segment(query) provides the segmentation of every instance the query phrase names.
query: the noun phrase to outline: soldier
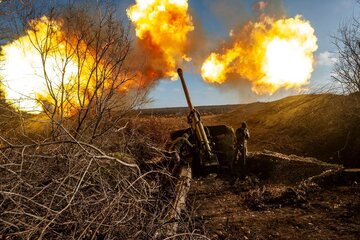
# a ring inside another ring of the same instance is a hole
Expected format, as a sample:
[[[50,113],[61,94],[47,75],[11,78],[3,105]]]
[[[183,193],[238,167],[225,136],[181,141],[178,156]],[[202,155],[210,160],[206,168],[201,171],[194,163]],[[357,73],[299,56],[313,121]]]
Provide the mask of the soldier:
[[[247,148],[247,141],[250,137],[249,130],[248,130],[246,122],[243,122],[241,128],[238,128],[236,131],[235,135],[236,135],[235,154],[235,163],[237,163],[240,159],[240,163],[243,168],[246,164]],[[240,154],[240,158],[239,160],[239,156]]]
[[[190,133],[186,131],[183,135],[175,139],[169,149],[172,154],[175,161],[175,165],[172,171],[174,173],[180,165],[182,161],[186,161],[189,156],[189,155],[191,155],[192,148],[195,146],[189,141]]]

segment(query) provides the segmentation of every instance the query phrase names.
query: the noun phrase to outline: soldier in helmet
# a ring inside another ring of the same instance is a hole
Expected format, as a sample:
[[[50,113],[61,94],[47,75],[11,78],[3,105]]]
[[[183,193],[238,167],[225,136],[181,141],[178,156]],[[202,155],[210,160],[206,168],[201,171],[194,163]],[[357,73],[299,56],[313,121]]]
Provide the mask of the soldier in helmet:
[[[248,130],[246,122],[243,122],[240,128],[237,129],[235,134],[236,138],[235,151],[235,163],[240,163],[240,164],[243,168],[246,164],[247,148],[247,141],[250,137],[249,130]]]

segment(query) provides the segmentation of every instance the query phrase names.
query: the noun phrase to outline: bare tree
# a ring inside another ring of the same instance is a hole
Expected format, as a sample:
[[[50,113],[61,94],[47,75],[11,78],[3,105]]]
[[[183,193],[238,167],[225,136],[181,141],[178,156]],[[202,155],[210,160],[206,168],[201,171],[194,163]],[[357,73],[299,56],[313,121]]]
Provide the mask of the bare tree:
[[[345,167],[360,167],[360,162],[356,160],[359,159],[360,153],[360,143],[359,139],[360,129],[359,125],[360,119],[359,111],[360,112],[360,16],[355,16],[348,22],[344,23],[339,27],[337,36],[333,37],[333,42],[337,50],[337,60],[334,65],[334,70],[333,79],[341,85],[343,92],[351,95],[345,98],[342,104],[343,115],[344,119],[347,119],[348,127],[348,132],[344,146],[338,153],[341,160]],[[360,4],[360,1],[357,1],[358,4],[358,8]]]
[[[42,106],[51,123],[51,134],[53,138],[57,138],[63,134],[62,127],[68,129],[77,139],[93,142],[97,137],[101,136],[113,127],[122,117],[128,111],[142,104],[146,101],[147,88],[136,79],[134,72],[129,70],[128,57],[130,53],[130,45],[129,30],[116,15],[113,6],[105,2],[96,4],[86,3],[77,4],[69,3],[66,7],[55,10],[51,7],[51,3],[43,8],[49,10],[44,17],[42,12],[37,12],[37,5],[33,5],[31,1],[26,1],[13,5],[21,12],[17,15],[23,24],[22,28],[41,59],[42,77],[46,82],[47,93],[36,99]]]
[[[353,17],[352,21],[343,24],[339,27],[337,36],[333,37],[334,41],[333,42],[337,50],[338,59],[335,63],[334,68],[334,73],[332,76],[336,82],[340,83],[345,93],[360,93],[360,19],[356,17]]]

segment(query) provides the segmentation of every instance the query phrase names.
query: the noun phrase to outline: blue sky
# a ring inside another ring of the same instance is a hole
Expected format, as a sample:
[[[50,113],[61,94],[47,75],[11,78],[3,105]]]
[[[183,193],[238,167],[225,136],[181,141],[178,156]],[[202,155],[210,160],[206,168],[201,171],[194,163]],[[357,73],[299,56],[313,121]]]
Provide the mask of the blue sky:
[[[318,49],[315,53],[316,63],[309,85],[303,92],[317,92],[331,84],[332,58],[335,49],[331,42],[332,42],[331,36],[335,35],[339,26],[342,22],[347,21],[354,15],[359,16],[360,5],[354,0],[285,0],[281,2],[289,18],[299,14],[302,15],[305,19],[310,21],[313,28],[318,39]],[[200,22],[206,33],[212,39],[215,47],[217,41],[226,40],[226,39],[231,28],[240,24],[246,19],[253,17],[252,6],[257,1],[251,0],[189,0],[190,9],[193,13],[193,18]],[[233,104],[245,103],[259,101],[270,101],[294,94],[298,91],[286,90],[281,90],[271,96],[266,95],[259,96],[251,92],[250,85],[237,88],[227,86],[221,87],[217,87],[204,83],[199,74],[193,71],[184,73],[194,105],[210,105]],[[180,82],[165,79],[160,81],[150,92],[150,96],[153,101],[145,107],[165,107],[186,106],[186,102],[182,90]],[[218,3],[223,3],[227,4],[231,10],[225,19],[216,7]],[[128,0],[127,3],[123,2],[123,7],[132,2]],[[207,49],[210,51],[214,49]]]
[[[360,4],[353,0],[262,0],[271,2],[284,11],[285,11],[288,17],[293,17],[297,15],[302,15],[306,20],[310,21],[313,28],[318,39],[318,49],[315,53],[316,62],[314,71],[310,80],[310,85],[305,88],[302,92],[317,92],[326,87],[332,83],[331,76],[334,49],[331,36],[335,35],[340,24],[350,20],[352,16],[360,16]],[[260,0],[188,0],[191,14],[194,20],[195,27],[195,31],[203,30],[209,43],[200,50],[209,53],[215,50],[218,43],[227,39],[230,29],[240,25],[246,21],[255,17],[253,10],[254,4]],[[183,66],[178,66],[186,69],[185,76],[192,99],[195,106],[204,105],[214,105],[248,103],[258,101],[270,101],[298,93],[298,91],[290,90],[281,90],[271,96],[266,95],[260,96],[252,92],[250,83],[243,83],[237,87],[226,85],[219,87],[204,83],[200,75],[192,67],[193,63],[191,62]],[[169,79],[162,79],[152,88],[149,95],[153,101],[145,107],[152,108],[165,107],[186,106],[186,101],[182,90],[180,81],[172,81]],[[118,6],[120,15],[126,18],[125,9],[136,2],[134,0],[113,0]],[[66,2],[67,0],[60,0],[60,2]]]

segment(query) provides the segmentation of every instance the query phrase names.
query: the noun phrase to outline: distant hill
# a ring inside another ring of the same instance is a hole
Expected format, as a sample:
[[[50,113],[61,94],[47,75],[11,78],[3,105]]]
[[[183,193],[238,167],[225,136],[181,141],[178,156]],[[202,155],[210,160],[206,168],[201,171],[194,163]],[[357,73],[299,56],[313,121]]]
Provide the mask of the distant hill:
[[[247,121],[251,134],[251,139],[249,143],[250,150],[259,150],[266,149],[291,154],[296,154],[308,156],[314,156],[330,162],[338,162],[338,151],[344,148],[344,147],[349,140],[349,136],[353,136],[351,141],[357,141],[360,135],[359,130],[359,120],[360,112],[357,117],[355,107],[359,108],[358,98],[354,96],[348,96],[328,94],[313,95],[301,95],[288,97],[277,101],[264,103],[256,103],[234,106],[233,110],[223,114],[218,115],[206,116],[204,119],[207,124],[226,124],[231,126],[235,129],[239,127],[243,121]]]
[[[140,112],[142,116],[168,117],[185,116],[189,113],[189,108],[187,107],[174,107],[170,108],[155,108],[141,109],[136,112]],[[197,110],[201,113],[202,116],[209,115],[217,114],[221,114],[229,112],[233,110],[237,107],[241,105],[238,104],[233,104],[235,105],[223,105],[195,106]]]

